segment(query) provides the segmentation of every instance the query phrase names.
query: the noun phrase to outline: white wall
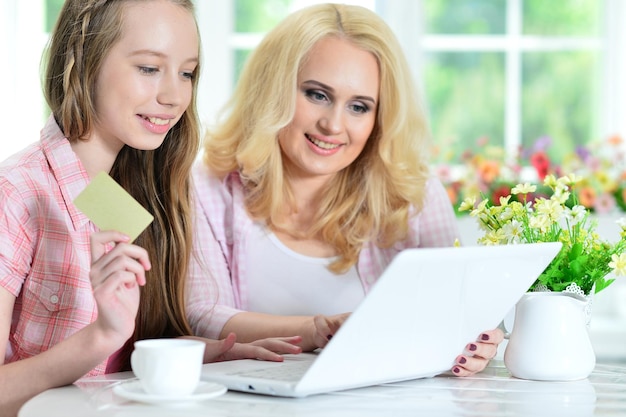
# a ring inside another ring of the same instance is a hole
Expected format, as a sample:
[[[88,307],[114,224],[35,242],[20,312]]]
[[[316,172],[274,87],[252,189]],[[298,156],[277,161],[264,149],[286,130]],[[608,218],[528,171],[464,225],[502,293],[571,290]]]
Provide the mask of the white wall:
[[[39,140],[39,132],[42,126],[43,116],[45,107],[41,92],[39,71],[41,57],[47,38],[42,32],[43,12],[42,7],[36,7],[40,4],[31,1],[3,0],[0,3],[0,56],[3,62],[0,66],[0,112],[7,127],[3,133],[0,142],[0,160],[21,149],[27,144]]]

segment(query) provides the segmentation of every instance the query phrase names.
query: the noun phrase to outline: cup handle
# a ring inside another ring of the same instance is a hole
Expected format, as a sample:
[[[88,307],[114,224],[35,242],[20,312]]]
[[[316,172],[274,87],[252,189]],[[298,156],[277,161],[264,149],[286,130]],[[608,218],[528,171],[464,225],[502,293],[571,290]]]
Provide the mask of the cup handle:
[[[501,321],[497,327],[498,328],[503,331],[505,340],[509,340],[512,331],[513,331],[515,312],[516,307],[514,305]]]
[[[507,330],[504,323],[504,320],[502,320],[497,327],[498,328],[502,331],[504,335],[504,339],[507,340],[510,338],[510,334]]]

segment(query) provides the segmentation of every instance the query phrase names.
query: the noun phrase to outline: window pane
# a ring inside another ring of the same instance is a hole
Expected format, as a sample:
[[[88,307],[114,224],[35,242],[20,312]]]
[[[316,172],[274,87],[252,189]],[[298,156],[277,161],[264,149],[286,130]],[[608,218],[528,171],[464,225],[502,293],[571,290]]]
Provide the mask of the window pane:
[[[235,75],[233,79],[233,86],[236,85],[244,65],[248,57],[252,50],[248,49],[235,49],[234,52],[234,69]]]
[[[602,1],[596,0],[558,0],[558,2],[542,0],[523,0],[523,33],[529,35],[558,36],[594,36],[598,33],[602,7]]]
[[[592,52],[553,52],[549,53],[527,53],[523,55],[522,122],[523,147],[527,148],[533,145],[537,138],[547,136],[551,138],[552,144],[549,149],[550,157],[559,161],[566,155],[575,151],[576,146],[596,139],[597,131],[594,109],[599,108],[597,93],[599,89],[599,55]]]
[[[52,32],[54,26],[58,15],[64,3],[64,0],[45,0],[44,5],[45,3],[45,17],[46,21],[45,32],[48,33]]]
[[[506,12],[506,0],[424,0],[423,4],[425,17],[426,32],[434,34],[501,34],[505,32]]]
[[[235,32],[246,32],[250,33],[265,32],[272,28],[285,16],[289,13],[289,7],[292,0],[234,0],[235,10],[236,19],[235,26]]]
[[[460,161],[460,153],[466,150],[478,151],[477,139],[487,137],[490,145],[503,146],[504,140],[504,91],[505,87],[504,74],[504,55],[500,53],[438,53],[428,55],[424,75],[426,95],[430,111],[434,141],[444,153],[439,156],[444,161]],[[456,155],[449,154],[453,147]]]

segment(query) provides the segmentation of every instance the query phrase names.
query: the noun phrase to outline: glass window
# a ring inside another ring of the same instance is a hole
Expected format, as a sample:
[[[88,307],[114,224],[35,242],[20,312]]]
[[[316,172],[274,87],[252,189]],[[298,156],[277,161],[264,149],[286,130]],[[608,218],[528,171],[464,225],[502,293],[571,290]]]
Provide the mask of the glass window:
[[[598,69],[599,57],[597,53],[585,51],[529,52],[524,54],[522,61],[522,89],[521,104],[522,126],[521,130],[522,144],[526,149],[531,148],[539,137],[548,136],[551,140],[551,145],[548,149],[548,154],[552,160],[559,161],[566,155],[572,155],[578,146],[598,139],[598,122],[599,96]]]
[[[602,0],[559,0],[557,5],[553,2],[542,0],[523,0],[522,4],[523,22],[523,33],[527,35],[548,36],[597,36],[602,15]]]
[[[455,150],[437,154],[440,162],[460,162],[465,150],[476,151],[485,143],[506,148],[509,153],[516,153],[521,146],[528,150],[539,138],[550,137],[549,156],[557,161],[575,151],[576,146],[597,140],[602,131],[599,115],[602,111],[600,78],[602,69],[603,34],[600,23],[605,1],[587,0],[563,0],[556,3],[537,0],[422,0],[425,29],[422,43],[426,54],[423,80],[431,116],[433,136],[438,148]]]
[[[426,32],[441,34],[501,34],[505,32],[506,12],[506,0],[426,0],[423,4],[425,20]]]
[[[64,0],[45,0],[44,4],[45,12],[45,32],[48,33],[52,32],[55,23],[58,15],[64,3]]]
[[[500,52],[485,52],[481,53],[463,52],[453,52],[437,53],[433,52],[426,56],[424,75],[424,86],[430,109],[431,128],[436,134],[437,142],[443,150],[453,147],[458,150],[467,150],[478,151],[477,138],[484,137],[492,138],[491,144],[503,146],[504,130],[505,82],[504,54]]]

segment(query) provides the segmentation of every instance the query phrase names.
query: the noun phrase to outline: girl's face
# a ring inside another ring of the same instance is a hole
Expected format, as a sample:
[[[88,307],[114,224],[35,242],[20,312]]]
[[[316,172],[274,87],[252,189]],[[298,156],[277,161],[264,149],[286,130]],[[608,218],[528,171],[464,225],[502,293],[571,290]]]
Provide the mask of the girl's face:
[[[379,93],[379,67],[375,56],[344,39],[329,37],[318,42],[312,49],[299,72],[295,114],[292,122],[279,133],[278,138],[283,155],[283,160],[290,173],[303,179],[312,177],[328,180],[355,160],[363,149],[375,125]]]
[[[193,15],[183,8],[168,1],[159,0],[147,2],[128,2],[124,7],[124,18],[121,38],[111,49],[105,58],[96,83],[96,106],[97,120],[89,141],[98,141],[115,155],[124,145],[143,150],[151,150],[160,146],[170,128],[177,123],[189,105],[192,97],[194,71],[198,63],[199,40]]]

